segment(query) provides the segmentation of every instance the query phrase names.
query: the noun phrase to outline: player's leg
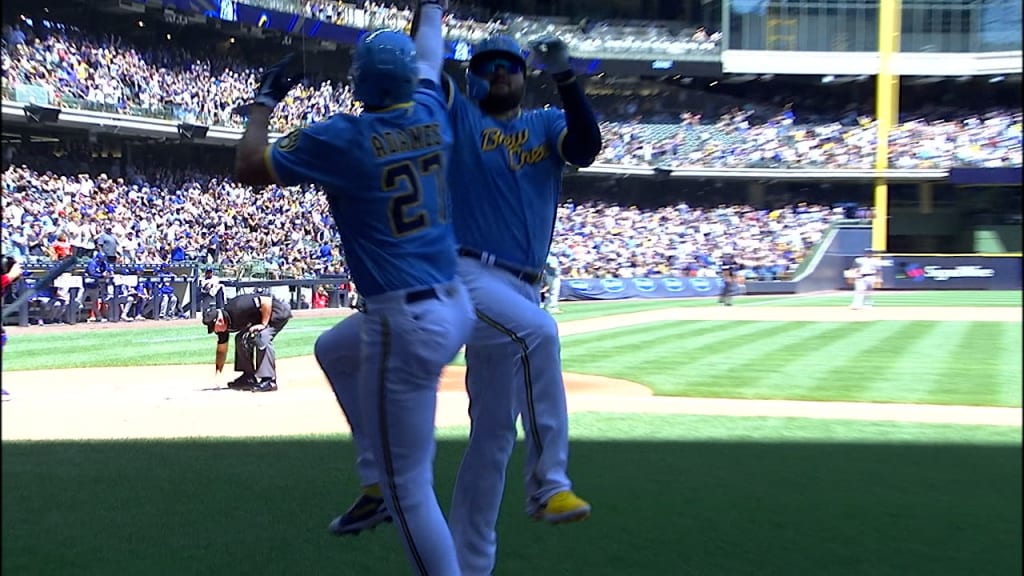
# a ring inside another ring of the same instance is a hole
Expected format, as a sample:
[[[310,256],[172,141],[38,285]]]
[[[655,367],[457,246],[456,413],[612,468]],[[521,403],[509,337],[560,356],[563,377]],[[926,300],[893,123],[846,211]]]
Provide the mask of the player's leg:
[[[502,333],[486,334],[495,330],[481,322],[477,326],[466,348],[466,385],[470,400],[469,409],[471,420],[470,438],[457,477],[449,517],[449,521],[459,558],[459,564],[464,576],[491,575],[494,569],[497,550],[496,526],[505,485],[507,466],[516,441],[517,403],[515,397],[514,368],[515,356],[509,352]],[[496,340],[500,341],[498,345],[487,345]]]
[[[338,535],[356,534],[391,519],[381,494],[375,461],[370,444],[360,418],[361,408],[359,389],[359,374],[362,337],[361,333],[365,315],[361,313],[355,313],[319,336],[314,347],[315,356],[331,387],[347,421],[357,453],[356,465],[361,487],[361,494],[344,514],[335,518],[328,527],[331,532]]]
[[[870,308],[873,304],[873,294],[875,281],[874,277],[867,277],[863,280],[865,281],[864,290],[864,306]]]
[[[256,392],[268,392],[277,390],[276,373],[276,355],[273,345],[273,340],[280,327],[268,326],[252,337],[254,359],[256,383],[252,390]]]
[[[864,278],[859,277],[854,280],[854,291],[853,300],[850,307],[854,309],[859,309],[863,306],[864,298]]]
[[[256,383],[255,370],[256,372],[256,363],[254,339],[250,337],[247,330],[241,330],[235,334],[234,343],[234,370],[241,373],[239,377],[228,385],[231,389],[250,390]]]
[[[520,415],[526,440],[525,476],[527,501],[525,510],[536,519],[556,523],[580,520],[590,515],[590,505],[575,495],[567,473],[569,444],[566,399],[561,369],[560,346],[557,324],[549,314],[523,313],[510,318],[490,317],[489,322],[502,325],[501,330],[516,334],[512,339],[518,346],[515,365],[516,390]],[[529,306],[524,306],[523,311],[534,309]]]
[[[381,480],[382,491],[410,561],[419,574],[460,575],[453,541],[433,488],[433,461],[436,448],[434,433],[438,381],[442,370],[465,342],[471,321],[469,300],[463,289],[459,287],[444,291],[440,299],[425,300],[411,305],[391,300],[389,295],[368,299],[363,335],[361,382],[362,420],[367,429]]]
[[[470,403],[471,433],[458,473],[449,516],[449,523],[459,556],[459,564],[464,576],[490,575],[494,569],[497,545],[496,524],[504,491],[507,464],[515,443],[518,408],[516,397],[515,363],[517,358],[515,344],[506,334],[478,318],[466,348],[467,388]],[[523,300],[507,281],[499,277],[494,270],[470,259],[459,258],[457,271],[466,286],[475,307],[487,310],[500,307],[500,302]],[[538,303],[533,306],[539,311]]]
[[[521,408],[517,399],[520,391],[531,400],[522,404],[531,412],[522,419],[532,423],[526,446],[528,467],[542,479],[530,481],[527,490],[534,508],[546,507],[553,495],[570,496],[565,506],[579,508],[581,513],[589,513],[589,505],[574,496],[565,472],[568,455],[567,420],[558,348],[558,336],[553,318],[540,308],[536,289],[504,273],[469,259],[459,259],[459,274],[469,289],[480,320],[487,328],[474,330],[467,352],[467,388],[470,393],[472,430],[470,442],[461,465],[454,495],[450,522],[465,575],[488,574],[493,567],[496,544],[495,524],[504,487],[505,472],[515,435],[515,416]]]

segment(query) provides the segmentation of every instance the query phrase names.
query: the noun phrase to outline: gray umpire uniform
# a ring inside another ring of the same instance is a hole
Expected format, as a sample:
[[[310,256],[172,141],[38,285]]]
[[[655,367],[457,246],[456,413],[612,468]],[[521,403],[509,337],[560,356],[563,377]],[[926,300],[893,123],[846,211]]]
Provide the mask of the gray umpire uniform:
[[[242,294],[228,300],[224,305],[223,312],[229,331],[217,333],[219,345],[226,343],[230,332],[237,332],[235,339],[235,371],[251,376],[259,380],[269,379],[276,381],[276,358],[273,346],[273,340],[293,316],[289,304],[268,295],[250,294]],[[249,336],[249,328],[261,322],[260,297],[272,299],[271,315],[267,326],[255,336]],[[208,327],[208,333],[212,333],[218,310],[214,308],[204,311],[204,322]]]

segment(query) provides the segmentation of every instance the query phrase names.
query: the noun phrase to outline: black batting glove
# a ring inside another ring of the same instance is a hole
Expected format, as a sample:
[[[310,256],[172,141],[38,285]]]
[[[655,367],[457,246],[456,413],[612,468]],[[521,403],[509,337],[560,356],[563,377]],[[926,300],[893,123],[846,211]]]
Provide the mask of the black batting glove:
[[[253,103],[272,109],[284,98],[290,90],[300,82],[303,77],[300,61],[295,53],[291,53],[278,63],[266,70],[262,76]]]

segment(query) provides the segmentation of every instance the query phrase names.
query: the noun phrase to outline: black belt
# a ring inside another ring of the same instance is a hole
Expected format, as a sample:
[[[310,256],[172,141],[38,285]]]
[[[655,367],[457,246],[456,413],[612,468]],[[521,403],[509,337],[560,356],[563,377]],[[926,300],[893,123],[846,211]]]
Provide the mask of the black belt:
[[[518,279],[526,281],[530,284],[538,284],[542,278],[542,273],[520,268],[493,258],[488,258],[489,254],[470,248],[458,248],[458,255],[481,260],[483,262],[510,273]]]
[[[405,302],[410,305],[422,301],[434,299],[441,299],[433,287],[430,287],[410,292],[406,294]]]

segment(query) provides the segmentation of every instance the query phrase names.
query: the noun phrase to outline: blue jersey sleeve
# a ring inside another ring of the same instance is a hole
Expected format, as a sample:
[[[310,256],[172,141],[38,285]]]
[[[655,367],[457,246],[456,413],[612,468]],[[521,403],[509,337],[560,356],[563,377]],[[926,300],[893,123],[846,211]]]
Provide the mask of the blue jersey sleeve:
[[[432,116],[436,116],[447,120],[448,111],[446,98],[441,87],[434,81],[424,79],[420,81],[420,87],[415,91],[414,98],[415,102],[428,108]]]
[[[442,79],[444,95],[446,103],[447,109],[452,111],[467,104],[466,97],[460,91],[454,79],[449,74],[444,74]]]
[[[300,184],[329,181],[330,176],[326,173],[337,170],[338,164],[346,159],[346,155],[340,152],[346,145],[346,136],[353,131],[345,129],[348,123],[344,116],[335,116],[325,121],[292,131],[267,148],[265,159],[269,171],[277,183],[286,186],[292,186]]]
[[[563,110],[556,108],[550,108],[543,111],[546,139],[551,149],[556,151],[560,159],[566,163],[571,163],[566,158],[563,147],[568,132],[565,114]]]

